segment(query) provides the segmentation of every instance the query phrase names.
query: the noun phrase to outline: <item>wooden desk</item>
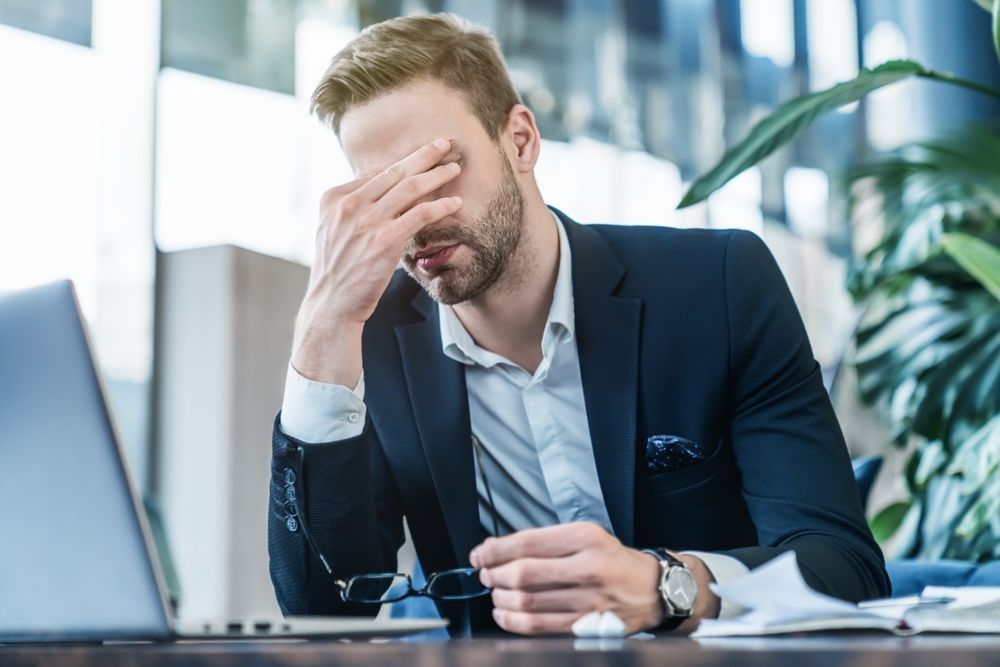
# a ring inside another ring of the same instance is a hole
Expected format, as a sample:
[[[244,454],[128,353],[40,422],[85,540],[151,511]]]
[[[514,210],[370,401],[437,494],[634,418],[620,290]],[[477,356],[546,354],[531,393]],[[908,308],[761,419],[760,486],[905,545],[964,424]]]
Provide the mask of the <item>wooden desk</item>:
[[[680,636],[649,640],[499,639],[460,640],[448,642],[398,642],[367,643],[328,641],[293,642],[289,641],[187,642],[156,645],[140,644],[93,646],[0,646],[0,666],[14,667],[56,664],[71,667],[90,667],[191,665],[256,667],[268,665],[325,666],[347,665],[421,667],[441,665],[469,666],[540,667],[627,665],[721,667],[779,665],[783,667],[850,665],[881,667],[962,667],[1000,664],[1000,636],[923,636],[903,638],[871,634],[715,640],[701,643]]]

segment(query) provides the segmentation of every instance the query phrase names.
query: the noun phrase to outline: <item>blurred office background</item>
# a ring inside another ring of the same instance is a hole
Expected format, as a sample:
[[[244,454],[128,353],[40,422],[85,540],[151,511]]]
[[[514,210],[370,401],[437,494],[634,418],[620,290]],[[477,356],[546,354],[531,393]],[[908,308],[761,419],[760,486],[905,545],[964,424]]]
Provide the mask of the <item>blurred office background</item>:
[[[998,79],[983,12],[971,2],[932,0],[0,0],[0,291],[64,277],[75,281],[137,482],[162,507],[184,589],[194,595],[235,560],[250,563],[252,584],[213,587],[196,605],[198,611],[253,607],[269,594],[263,536],[270,421],[279,405],[292,321],[310,263],[319,197],[325,189],[352,177],[335,137],[307,114],[308,97],[333,54],[370,23],[403,14],[451,10],[496,31],[518,88],[546,138],[537,172],[545,199],[582,222],[747,228],[765,237],[790,283],[822,366],[833,370],[846,350],[856,316],[843,284],[854,238],[838,178],[868,151],[890,149],[948,125],[996,114],[984,99],[925,83],[901,83],[824,118],[789,148],[737,178],[702,206],[675,211],[685,187],[778,102],[855,76],[861,67],[904,56],[985,82]],[[869,417],[842,407],[849,436]],[[884,439],[852,436],[852,447],[883,447]]]

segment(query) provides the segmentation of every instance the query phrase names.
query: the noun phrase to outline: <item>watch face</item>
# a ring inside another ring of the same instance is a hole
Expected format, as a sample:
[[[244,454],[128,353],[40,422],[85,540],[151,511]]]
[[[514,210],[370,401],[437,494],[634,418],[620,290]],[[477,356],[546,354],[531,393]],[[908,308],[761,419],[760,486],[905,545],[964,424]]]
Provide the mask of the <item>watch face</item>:
[[[664,583],[668,599],[675,609],[682,611],[690,611],[694,605],[697,593],[697,583],[691,572],[684,568],[676,567],[670,570]]]

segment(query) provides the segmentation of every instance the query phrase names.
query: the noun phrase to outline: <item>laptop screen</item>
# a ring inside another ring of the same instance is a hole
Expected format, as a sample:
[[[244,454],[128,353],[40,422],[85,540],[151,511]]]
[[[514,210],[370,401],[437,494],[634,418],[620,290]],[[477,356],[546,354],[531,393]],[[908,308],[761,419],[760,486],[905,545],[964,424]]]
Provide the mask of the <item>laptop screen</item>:
[[[0,296],[0,518],[0,641],[23,641],[151,638],[169,635],[168,619],[135,504],[128,476],[93,363],[71,284],[64,282]]]

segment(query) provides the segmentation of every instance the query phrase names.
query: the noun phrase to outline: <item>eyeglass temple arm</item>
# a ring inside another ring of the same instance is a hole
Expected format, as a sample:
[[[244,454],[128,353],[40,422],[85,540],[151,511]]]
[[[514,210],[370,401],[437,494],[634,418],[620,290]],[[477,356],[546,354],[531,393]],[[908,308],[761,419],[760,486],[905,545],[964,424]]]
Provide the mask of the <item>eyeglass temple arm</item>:
[[[474,433],[471,437],[476,458],[479,465],[480,475],[487,495],[487,499],[490,506],[491,516],[493,527],[493,536],[499,537],[498,519],[491,489],[485,471],[481,449],[483,447]],[[310,548],[315,556],[321,563],[327,574],[332,575],[332,569],[324,555],[314,541],[308,528],[304,515],[300,513],[300,519],[299,524]],[[297,447],[301,470],[304,463],[304,451],[302,447]],[[411,586],[412,591],[426,595],[426,591],[418,591]],[[337,581],[340,586],[347,586],[343,581]]]
[[[485,488],[489,505],[493,527],[493,537],[500,537],[497,514],[490,487],[483,463],[482,448],[480,441],[475,434],[471,434],[471,438],[480,473],[480,477]]]
[[[314,541],[308,529],[304,514],[299,512],[299,525],[306,540],[312,551],[316,557],[321,563],[327,574],[332,575],[332,569],[327,560]],[[304,451],[301,446],[297,446],[299,458],[299,470],[303,470],[304,460]]]

